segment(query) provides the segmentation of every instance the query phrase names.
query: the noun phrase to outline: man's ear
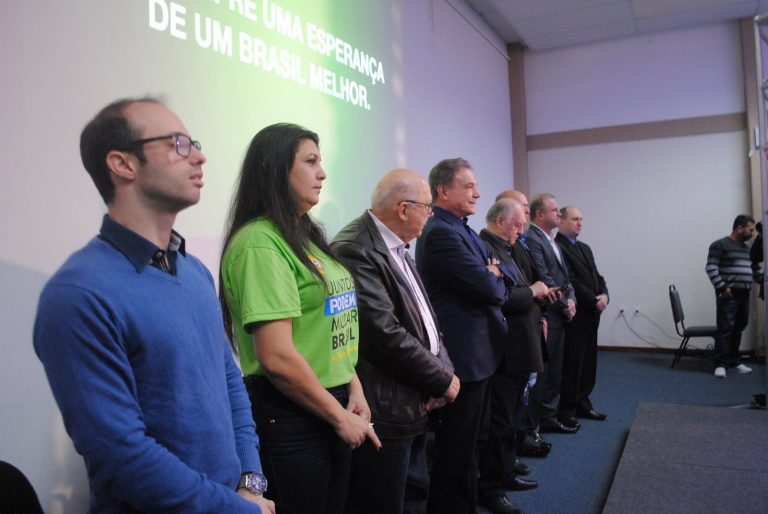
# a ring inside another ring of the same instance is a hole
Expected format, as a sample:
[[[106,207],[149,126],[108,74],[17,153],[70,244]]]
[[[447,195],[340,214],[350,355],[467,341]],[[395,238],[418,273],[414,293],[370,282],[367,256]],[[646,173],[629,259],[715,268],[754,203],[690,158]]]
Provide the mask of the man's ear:
[[[446,187],[443,185],[437,185],[436,189],[437,195],[439,199],[445,199],[447,198],[446,191]]]
[[[397,214],[399,218],[400,219],[404,221],[407,220],[407,213],[406,215],[407,207],[407,202],[403,201],[402,201],[398,203],[397,208]]]
[[[135,179],[138,168],[138,158],[131,153],[117,150],[111,150],[106,157],[106,163],[111,172],[121,179],[128,181]]]

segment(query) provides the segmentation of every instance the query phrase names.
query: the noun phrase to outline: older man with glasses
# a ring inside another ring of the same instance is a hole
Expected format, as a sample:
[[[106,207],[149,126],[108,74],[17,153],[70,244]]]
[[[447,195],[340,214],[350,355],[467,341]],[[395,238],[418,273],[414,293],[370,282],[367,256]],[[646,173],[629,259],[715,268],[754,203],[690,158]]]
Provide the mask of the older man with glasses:
[[[423,227],[432,215],[430,188],[423,178],[411,170],[397,169],[386,174],[378,183],[372,196],[371,208],[349,224],[336,236],[332,245],[338,256],[355,277],[360,313],[360,341],[357,373],[363,387],[382,446],[379,450],[368,442],[354,452],[352,474],[347,505],[349,513],[378,513],[421,512],[425,509],[428,481],[425,451],[428,413],[453,401],[459,392],[459,382],[442,341],[435,314],[414,264],[407,251],[408,243],[421,234]]]

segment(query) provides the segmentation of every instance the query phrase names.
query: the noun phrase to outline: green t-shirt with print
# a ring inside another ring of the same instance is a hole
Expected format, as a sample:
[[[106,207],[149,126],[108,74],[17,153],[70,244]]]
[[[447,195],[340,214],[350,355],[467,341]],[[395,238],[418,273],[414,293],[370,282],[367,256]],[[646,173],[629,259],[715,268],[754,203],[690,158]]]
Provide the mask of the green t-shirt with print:
[[[349,383],[354,376],[357,359],[359,329],[356,291],[352,277],[345,268],[311,243],[309,258],[321,271],[325,284],[298,259],[270,219],[260,218],[242,226],[232,239],[223,256],[221,264],[223,288],[236,331],[241,367],[245,375],[263,375],[264,371],[256,358],[251,337],[244,327],[253,323],[291,318],[294,344],[299,353],[305,358],[323,386],[327,388]]]

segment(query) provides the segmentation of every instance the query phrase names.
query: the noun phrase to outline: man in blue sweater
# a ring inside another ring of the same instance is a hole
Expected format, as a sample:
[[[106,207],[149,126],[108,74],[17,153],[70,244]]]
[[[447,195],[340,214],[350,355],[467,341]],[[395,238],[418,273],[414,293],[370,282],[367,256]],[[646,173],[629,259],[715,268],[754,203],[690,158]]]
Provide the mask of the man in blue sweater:
[[[751,216],[739,215],[734,220],[731,234],[714,242],[710,245],[705,269],[716,293],[717,331],[714,346],[715,378],[725,378],[729,367],[735,368],[738,373],[751,373],[752,369],[740,362],[739,350],[742,332],[746,328],[749,317],[749,300],[752,281],[762,281],[760,274],[752,269],[749,247],[745,244],[754,236],[755,222]]]
[[[34,330],[34,347],[43,364],[67,430],[87,466],[91,492],[91,511],[102,513],[274,513],[274,503],[262,496],[266,488],[258,452],[258,441],[247,395],[227,344],[212,277],[200,261],[185,252],[184,241],[172,228],[177,212],[199,201],[205,157],[179,118],[156,99],[121,99],[104,108],[82,131],[80,147],[83,162],[108,207],[99,235],[68,259],[43,289]]]

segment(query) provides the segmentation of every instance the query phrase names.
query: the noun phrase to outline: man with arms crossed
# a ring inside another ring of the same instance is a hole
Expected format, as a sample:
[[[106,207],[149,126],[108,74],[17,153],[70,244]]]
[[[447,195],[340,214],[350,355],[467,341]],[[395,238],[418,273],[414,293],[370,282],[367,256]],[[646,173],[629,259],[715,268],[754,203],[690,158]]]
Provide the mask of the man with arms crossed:
[[[510,199],[500,199],[491,206],[486,217],[486,228],[481,231],[480,235],[490,251],[499,261],[499,268],[511,279],[508,294],[508,299],[502,307],[509,329],[507,347],[502,364],[490,381],[491,407],[489,443],[481,449],[479,492],[482,504],[490,504],[507,489],[522,490],[535,488],[539,483],[518,477],[522,463],[517,462],[516,434],[524,413],[528,395],[524,394],[528,385],[531,374],[540,372],[543,367],[540,339],[541,335],[540,325],[541,311],[539,301],[556,300],[555,296],[543,282],[530,283],[513,258],[513,246],[524,229],[527,220],[524,208],[520,203]]]
[[[739,215],[734,220],[731,234],[714,242],[710,245],[705,269],[715,289],[717,317],[717,333],[714,345],[715,378],[726,378],[727,368],[735,367],[737,373],[751,373],[752,369],[740,362],[739,350],[742,333],[749,321],[749,299],[752,281],[760,281],[759,271],[753,271],[750,258],[750,250],[746,243],[753,237],[755,229],[755,221],[750,215]]]
[[[348,512],[366,514],[378,513],[387,514],[424,512],[426,505],[428,478],[425,452],[428,412],[453,401],[459,391],[459,380],[453,373],[453,366],[442,343],[435,315],[407,248],[409,242],[419,236],[432,213],[432,198],[428,184],[422,177],[410,170],[397,169],[389,172],[378,183],[372,196],[370,209],[349,224],[335,237],[332,247],[341,261],[354,275],[358,297],[360,318],[360,343],[357,370],[382,447],[378,450],[367,442],[353,453],[353,469],[347,504]]]
[[[179,118],[155,98],[121,99],[103,108],[83,130],[80,144],[83,163],[108,207],[99,235],[68,259],[42,291],[34,332],[34,345],[77,451],[84,457],[91,487],[91,511],[102,513],[274,513],[274,503],[261,496],[266,488],[258,452],[258,441],[245,388],[226,341],[212,276],[200,261],[185,252],[184,241],[172,228],[178,211],[199,202],[205,157]]]
[[[559,415],[565,419],[577,417],[601,421],[606,419],[606,415],[595,410],[589,397],[595,385],[597,361],[597,339],[600,317],[608,304],[609,298],[605,280],[597,269],[591,248],[586,244],[578,240],[582,226],[583,219],[580,209],[573,207],[562,207],[561,212],[561,225],[555,239],[561,250],[569,271],[577,303],[579,307],[571,323],[566,325],[563,367],[563,380],[559,405]]]
[[[527,397],[528,401],[524,408],[523,419],[518,434],[517,455],[529,457],[546,457],[551,450],[552,445],[541,437],[539,430],[540,426],[539,419],[540,413],[541,395],[544,379],[543,371],[530,373],[528,382]],[[511,248],[512,257],[529,284],[541,280],[533,263],[526,242],[526,232],[522,232]],[[525,214],[525,231],[530,226],[530,207],[526,195],[520,191],[512,189],[502,191],[496,198],[496,201],[506,198],[514,200],[522,206]],[[549,362],[546,353],[546,337],[547,333],[546,306],[542,306],[540,320],[534,335],[539,341],[543,362]],[[521,461],[516,461],[516,467],[523,475],[531,471],[522,465]],[[556,292],[554,300],[559,300],[562,295]]]
[[[416,257],[418,269],[438,318],[447,348],[461,383],[461,390],[455,401],[439,412],[441,419],[436,434],[428,507],[430,514],[476,513],[477,489],[477,447],[482,421],[489,407],[488,381],[500,364],[507,338],[507,329],[500,307],[506,299],[507,292],[501,271],[493,262],[479,237],[466,223],[466,218],[476,212],[476,202],[480,196],[474,172],[467,160],[457,158],[440,161],[430,172],[429,181],[434,203],[434,216],[430,219],[417,243]]]

